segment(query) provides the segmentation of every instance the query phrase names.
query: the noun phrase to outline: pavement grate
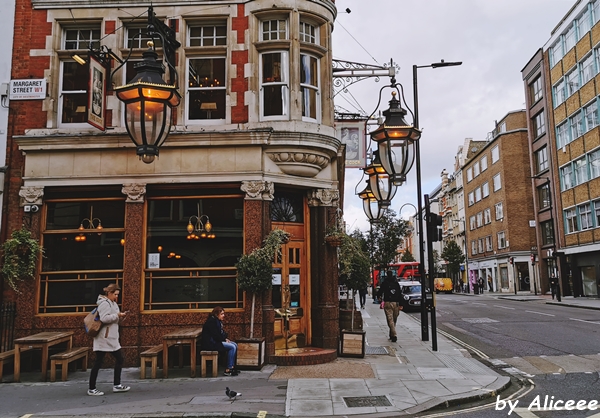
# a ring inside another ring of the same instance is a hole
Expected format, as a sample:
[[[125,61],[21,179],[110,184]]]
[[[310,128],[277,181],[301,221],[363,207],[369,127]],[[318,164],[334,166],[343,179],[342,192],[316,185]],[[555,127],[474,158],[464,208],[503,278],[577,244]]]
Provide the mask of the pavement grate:
[[[371,346],[367,345],[366,347],[365,354],[370,355],[385,355],[389,354],[386,348],[382,346]]]
[[[388,406],[392,406],[389,400],[386,396],[369,396],[365,397],[343,397],[344,402],[345,402],[347,407],[369,407]]]

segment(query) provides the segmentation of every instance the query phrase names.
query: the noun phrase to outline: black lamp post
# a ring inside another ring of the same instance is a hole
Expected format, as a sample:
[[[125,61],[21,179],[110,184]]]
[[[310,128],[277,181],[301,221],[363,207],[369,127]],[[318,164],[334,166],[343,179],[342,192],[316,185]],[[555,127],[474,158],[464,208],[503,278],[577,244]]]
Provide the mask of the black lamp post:
[[[376,149],[373,153],[373,157],[370,164],[363,170],[369,176],[369,186],[375,198],[383,209],[388,208],[397,190],[397,186],[393,183],[390,175],[383,166],[379,157],[379,153]]]

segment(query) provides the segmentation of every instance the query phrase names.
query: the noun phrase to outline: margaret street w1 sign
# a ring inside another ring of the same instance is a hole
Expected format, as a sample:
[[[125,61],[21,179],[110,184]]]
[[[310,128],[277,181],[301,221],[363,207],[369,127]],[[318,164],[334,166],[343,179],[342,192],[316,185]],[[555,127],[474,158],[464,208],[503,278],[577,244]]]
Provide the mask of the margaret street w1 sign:
[[[44,99],[46,96],[46,79],[21,79],[19,80],[11,80],[10,83],[9,100],[27,100]]]

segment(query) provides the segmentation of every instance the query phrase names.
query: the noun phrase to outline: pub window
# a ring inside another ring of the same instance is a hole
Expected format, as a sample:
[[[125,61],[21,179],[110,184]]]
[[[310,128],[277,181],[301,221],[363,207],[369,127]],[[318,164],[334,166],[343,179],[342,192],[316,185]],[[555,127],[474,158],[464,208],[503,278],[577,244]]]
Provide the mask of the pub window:
[[[189,99],[187,102],[188,110],[188,120],[198,120],[225,119],[226,95],[226,61],[225,57],[202,57],[204,58],[188,59],[187,87],[188,85]]]

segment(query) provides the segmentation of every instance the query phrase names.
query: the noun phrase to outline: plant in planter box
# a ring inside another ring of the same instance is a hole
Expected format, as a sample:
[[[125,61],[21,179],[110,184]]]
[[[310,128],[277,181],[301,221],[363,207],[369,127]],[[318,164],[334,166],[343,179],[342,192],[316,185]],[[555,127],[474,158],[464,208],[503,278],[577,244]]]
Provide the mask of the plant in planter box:
[[[276,229],[271,231],[265,239],[262,247],[257,248],[250,253],[242,255],[236,265],[237,271],[237,282],[240,289],[252,294],[252,305],[250,327],[250,338],[253,338],[254,314],[255,302],[256,294],[271,289],[272,285],[272,276],[273,272],[272,265],[275,253],[280,251],[280,245],[289,240],[289,233],[280,229]]]
[[[370,262],[369,257],[362,248],[360,240],[353,236],[345,235],[342,240],[342,244],[338,256],[340,282],[344,284],[348,290],[346,301],[346,306],[349,310],[350,290],[352,293],[352,314],[351,329],[354,330],[354,313],[355,307],[354,298],[357,291],[368,286],[370,279]]]
[[[5,241],[0,247],[2,254],[3,265],[1,270],[3,277],[11,288],[18,292],[18,282],[27,279],[33,279],[35,274],[38,257],[43,254],[43,249],[38,241],[32,236],[30,231],[23,227],[21,229],[13,231],[10,238]]]

